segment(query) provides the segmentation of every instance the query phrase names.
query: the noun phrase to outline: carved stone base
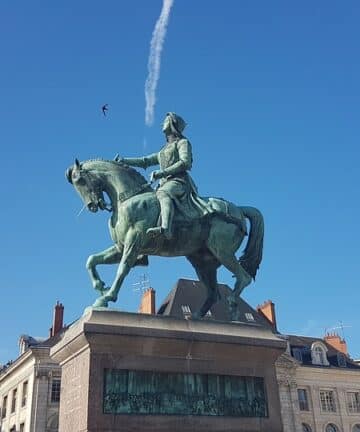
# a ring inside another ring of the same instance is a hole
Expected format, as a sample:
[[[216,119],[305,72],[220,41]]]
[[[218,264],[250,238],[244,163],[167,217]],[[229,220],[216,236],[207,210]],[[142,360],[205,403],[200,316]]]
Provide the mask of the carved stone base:
[[[95,431],[100,432],[132,431],[173,432],[180,431],[217,432],[282,432],[280,409],[274,362],[285,349],[285,342],[258,324],[228,323],[201,320],[195,321],[169,317],[90,309],[83,317],[69,328],[60,342],[51,349],[51,356],[62,365],[62,375],[59,432]]]

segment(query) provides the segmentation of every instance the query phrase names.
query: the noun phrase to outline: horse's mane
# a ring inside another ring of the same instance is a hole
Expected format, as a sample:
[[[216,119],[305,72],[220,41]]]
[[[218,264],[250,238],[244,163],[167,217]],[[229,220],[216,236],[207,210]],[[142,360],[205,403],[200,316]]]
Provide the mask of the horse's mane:
[[[111,170],[118,172],[121,170],[126,170],[131,177],[132,177],[134,181],[138,182],[139,184],[148,183],[144,176],[135,169],[124,163],[120,161],[119,162],[112,160],[108,160],[100,158],[94,158],[81,162],[81,166],[85,169],[89,169],[104,170],[108,171]]]

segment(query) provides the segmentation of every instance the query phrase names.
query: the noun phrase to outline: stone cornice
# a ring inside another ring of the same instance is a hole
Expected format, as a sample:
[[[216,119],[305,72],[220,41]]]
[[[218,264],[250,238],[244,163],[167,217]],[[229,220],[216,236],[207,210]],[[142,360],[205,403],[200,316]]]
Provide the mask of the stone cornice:
[[[256,347],[273,349],[277,356],[286,348],[286,342],[279,338],[268,329],[258,325],[222,322],[215,322],[204,320],[186,320],[173,317],[131,313],[107,310],[90,309],[64,333],[62,338],[50,351],[50,356],[60,363],[65,359],[69,359],[68,352],[69,348],[74,356],[87,348],[95,335],[103,335],[152,338],[189,341],[207,343],[241,344]]]
[[[22,367],[28,362],[32,360],[33,360],[33,354],[31,350],[32,349],[29,349],[15,360],[15,361],[4,370],[0,373],[0,382],[7,379],[10,375],[16,371],[21,367]]]

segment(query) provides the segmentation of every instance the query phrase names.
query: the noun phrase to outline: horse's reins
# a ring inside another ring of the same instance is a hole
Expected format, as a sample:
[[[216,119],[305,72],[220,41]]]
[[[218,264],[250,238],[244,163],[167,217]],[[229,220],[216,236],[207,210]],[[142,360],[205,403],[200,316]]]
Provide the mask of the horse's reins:
[[[146,188],[151,187],[150,183],[145,183],[141,185],[136,189],[134,190],[129,193],[123,192],[118,194],[118,200],[121,204],[122,203],[134,196],[140,193],[146,189]]]

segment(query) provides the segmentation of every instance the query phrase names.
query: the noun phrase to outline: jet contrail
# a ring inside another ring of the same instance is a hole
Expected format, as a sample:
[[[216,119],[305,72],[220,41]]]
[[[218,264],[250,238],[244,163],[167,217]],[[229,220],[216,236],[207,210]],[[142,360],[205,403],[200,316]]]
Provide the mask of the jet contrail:
[[[150,45],[150,50],[148,62],[148,76],[145,83],[145,99],[146,103],[145,112],[145,121],[146,125],[150,126],[153,124],[154,116],[154,110],[156,99],[156,89],[160,74],[161,54],[166,33],[171,8],[173,4],[173,0],[163,0],[163,4],[161,12],[154,29]]]

